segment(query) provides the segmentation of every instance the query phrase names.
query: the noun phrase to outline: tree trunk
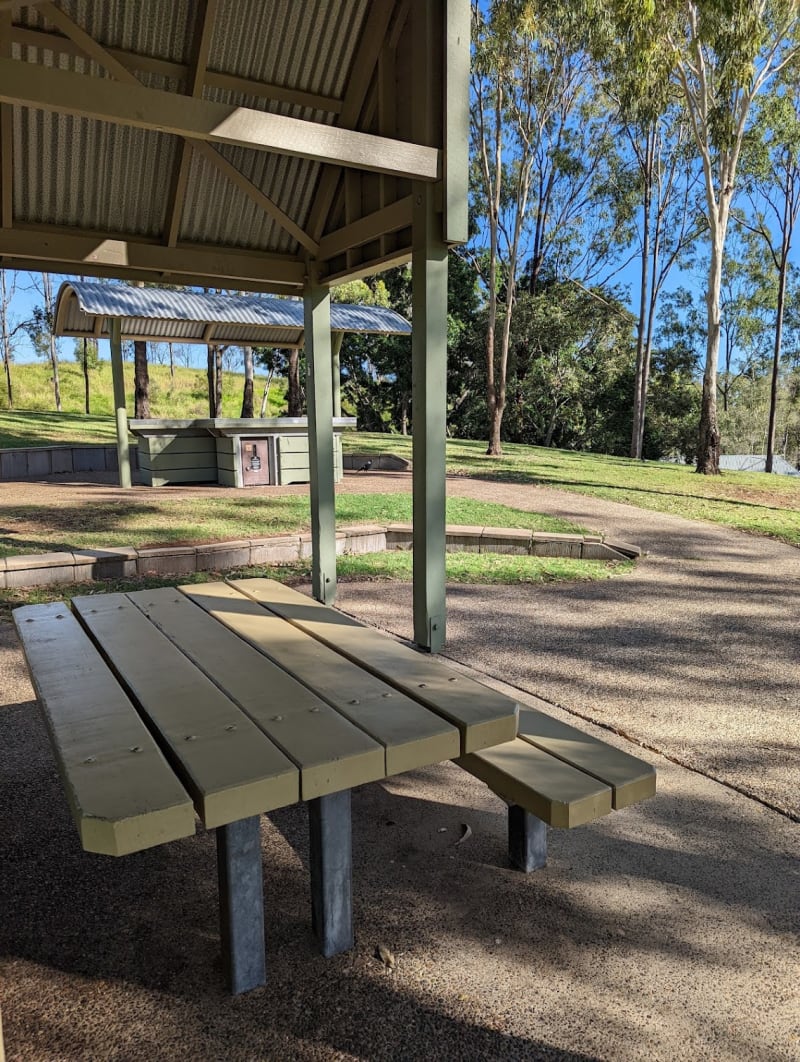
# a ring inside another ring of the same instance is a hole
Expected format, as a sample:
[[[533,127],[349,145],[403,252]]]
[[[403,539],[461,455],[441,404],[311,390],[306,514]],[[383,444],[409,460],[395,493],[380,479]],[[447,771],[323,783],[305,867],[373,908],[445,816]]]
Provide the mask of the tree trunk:
[[[147,346],[146,341],[134,341],[134,416],[138,419],[146,419],[150,418],[149,395],[149,373],[147,357]]]
[[[788,247],[784,247],[780,266],[776,313],[776,322],[770,392],[770,403],[766,447],[765,472],[773,473],[775,435],[782,340],[783,322],[788,266]]]
[[[88,343],[87,338],[83,337],[83,366],[84,388],[84,396],[85,414],[90,415],[90,385],[88,359]]]
[[[10,298],[7,290],[5,270],[0,270],[0,343],[2,341],[3,361],[9,409],[13,409],[13,391],[10,367],[11,357],[9,328],[7,313]]]
[[[175,372],[175,367],[173,343],[168,343],[170,378],[171,386],[174,386]]]
[[[269,394],[274,370],[270,369],[265,385],[262,396],[259,416],[262,420],[266,417],[269,403]]]
[[[289,352],[288,363],[288,388],[287,392],[288,408],[288,415],[291,417],[298,417],[302,416],[302,402],[300,381],[299,360],[300,351],[296,349]]]
[[[719,351],[721,326],[720,299],[723,255],[727,217],[724,213],[710,228],[711,254],[706,297],[708,321],[706,356],[703,380],[696,471],[701,474],[718,475],[721,441],[717,417],[717,366]]]
[[[221,417],[222,411],[223,369],[223,352],[224,348],[220,346],[215,346],[215,374],[214,417]]]
[[[636,360],[631,443],[630,454],[631,458],[642,459],[643,424],[644,418],[643,406],[645,386],[645,335],[649,294],[650,242],[652,175],[651,134],[648,132],[647,151],[645,161],[643,205],[643,220],[640,274],[639,309],[637,325]]]
[[[254,415],[254,366],[253,349],[249,345],[243,348],[244,360],[244,377],[243,396],[241,412],[241,418],[252,418]]]
[[[208,399],[209,417],[214,418],[214,404],[216,388],[215,387],[215,364],[214,349],[210,344],[207,348],[207,385]]]
[[[409,414],[409,399],[407,394],[403,394],[400,404],[400,425],[401,435],[406,436],[408,435]]]

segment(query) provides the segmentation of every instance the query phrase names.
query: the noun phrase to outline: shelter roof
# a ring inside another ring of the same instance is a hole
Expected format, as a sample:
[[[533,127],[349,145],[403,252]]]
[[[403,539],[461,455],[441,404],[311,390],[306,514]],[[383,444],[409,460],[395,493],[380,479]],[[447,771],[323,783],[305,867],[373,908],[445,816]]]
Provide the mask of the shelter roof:
[[[189,343],[290,347],[302,346],[304,337],[303,304],[301,300],[254,295],[231,295],[199,292],[183,289],[142,288],[91,282],[64,282],[59,291],[56,306],[55,332],[60,336],[109,338],[109,318],[120,318],[122,338]],[[411,324],[394,310],[380,307],[331,303],[331,331],[411,335]]]
[[[464,46],[446,48],[452,25],[443,0],[141,0],[28,0],[27,4],[0,0],[0,266],[93,276],[298,294],[309,277],[309,260],[324,284],[363,275],[411,258],[412,182],[443,182],[445,238],[455,242],[465,236],[466,106],[463,69],[458,71],[458,121],[443,122],[450,56],[469,62]],[[455,173],[459,182],[453,192],[447,184]]]

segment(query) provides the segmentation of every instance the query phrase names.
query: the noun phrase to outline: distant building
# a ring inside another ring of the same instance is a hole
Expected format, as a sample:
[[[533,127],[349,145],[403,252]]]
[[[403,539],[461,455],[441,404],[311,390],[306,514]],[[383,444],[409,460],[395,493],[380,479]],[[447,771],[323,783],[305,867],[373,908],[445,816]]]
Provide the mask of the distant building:
[[[766,455],[722,455],[719,462],[720,470],[750,472],[765,472]],[[800,471],[789,463],[785,458],[775,455],[773,459],[773,473],[795,476],[800,476]]]

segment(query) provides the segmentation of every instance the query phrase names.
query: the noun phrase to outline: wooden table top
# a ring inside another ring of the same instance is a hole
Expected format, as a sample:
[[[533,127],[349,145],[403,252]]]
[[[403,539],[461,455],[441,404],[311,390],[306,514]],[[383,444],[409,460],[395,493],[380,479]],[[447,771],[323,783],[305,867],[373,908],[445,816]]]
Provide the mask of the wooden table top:
[[[189,834],[188,807],[192,807],[208,828],[429,765],[508,740],[516,735],[516,703],[443,665],[272,580],[256,579],[77,597],[70,604],[24,606],[13,613],[43,709],[85,848],[121,854]],[[86,841],[108,819],[113,840]]]

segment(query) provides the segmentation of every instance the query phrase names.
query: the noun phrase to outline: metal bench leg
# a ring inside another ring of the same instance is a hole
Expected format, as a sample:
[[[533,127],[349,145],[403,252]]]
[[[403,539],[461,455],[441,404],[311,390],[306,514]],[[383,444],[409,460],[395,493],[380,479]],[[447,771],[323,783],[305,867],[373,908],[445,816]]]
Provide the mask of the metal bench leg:
[[[351,828],[351,790],[346,790],[308,801],[310,836],[310,868],[312,899],[312,928],[319,941],[321,953],[328,957],[350,949],[354,942],[352,922],[352,851]]]
[[[223,962],[227,973],[232,994],[238,994],[264,985],[266,981],[262,861],[260,835],[260,816],[251,816],[216,829],[219,888],[220,919]]]
[[[509,857],[512,864],[527,873],[545,866],[547,859],[547,824],[518,805],[510,805],[508,811]]]

